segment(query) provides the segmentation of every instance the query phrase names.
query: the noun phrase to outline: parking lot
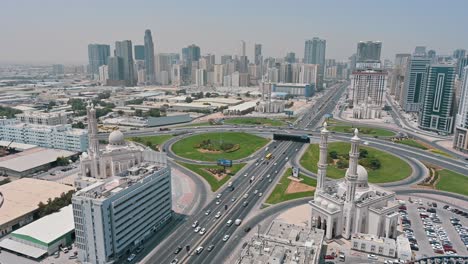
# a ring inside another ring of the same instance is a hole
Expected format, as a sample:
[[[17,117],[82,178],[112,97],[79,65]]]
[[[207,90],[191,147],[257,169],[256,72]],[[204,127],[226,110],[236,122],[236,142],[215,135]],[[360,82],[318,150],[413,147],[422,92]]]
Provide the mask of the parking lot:
[[[412,200],[412,202],[408,201],[400,207],[401,222],[400,223],[400,230],[405,233],[411,243],[413,251],[417,259],[430,256],[454,255],[467,256],[468,252],[465,244],[462,240],[462,237],[466,236],[466,228],[468,225],[468,218],[461,214],[456,214],[457,211],[444,204],[436,203],[423,199]],[[465,243],[468,244],[468,239]]]

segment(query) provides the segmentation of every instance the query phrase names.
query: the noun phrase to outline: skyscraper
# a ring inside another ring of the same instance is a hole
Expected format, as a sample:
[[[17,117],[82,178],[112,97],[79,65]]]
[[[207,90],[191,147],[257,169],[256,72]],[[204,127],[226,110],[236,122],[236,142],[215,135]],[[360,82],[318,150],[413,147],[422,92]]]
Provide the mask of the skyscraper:
[[[458,110],[458,112],[456,116],[454,134],[454,139],[453,146],[454,148],[463,152],[468,153],[468,66],[463,68],[463,75],[462,73],[463,78],[461,88],[461,92]]]
[[[246,56],[246,45],[245,41],[241,40],[241,56]]]
[[[303,62],[307,64],[319,64],[318,79],[317,90],[320,91],[323,87],[323,81],[325,65],[326,42],[327,41],[322,39],[315,37],[311,40],[306,40],[305,43],[304,60]]]
[[[260,44],[255,44],[254,56],[255,58],[254,57],[255,63],[256,65],[260,65],[262,58],[261,59],[262,55],[262,45]]]
[[[295,57],[295,53],[294,52],[290,52],[286,54],[285,61],[289,63],[295,63],[296,59]]]
[[[457,72],[456,72],[459,79],[463,78],[464,70],[465,67],[468,66],[468,56],[466,56],[466,57],[458,59],[457,64],[457,69],[456,67]]]
[[[132,44],[131,40],[124,40],[122,41],[117,41],[115,44],[115,55],[120,58],[122,59],[123,75],[123,80],[125,80],[126,86],[134,86],[135,84],[135,79],[136,77],[134,71],[133,55],[132,48]]]
[[[89,73],[93,75],[93,78],[98,76],[99,74],[99,67],[102,65],[107,65],[108,63],[108,59],[110,55],[110,46],[105,44],[89,44],[88,47],[89,70]]]
[[[466,55],[466,50],[464,49],[458,49],[453,52],[453,57],[456,59],[460,59],[465,57]]]
[[[145,46],[143,45],[135,45],[134,48],[134,52],[135,60],[145,60]]]
[[[125,85],[123,69],[123,62],[122,58],[115,56],[111,57],[109,57],[108,70],[108,84],[111,85]]]
[[[145,63],[146,79],[147,83],[151,83],[151,84],[155,82],[155,78],[154,51],[154,47],[151,32],[148,28],[145,32],[144,40],[145,58]]]
[[[360,41],[357,46],[357,62],[380,62],[382,43],[379,41]]]
[[[201,52],[200,51],[200,47],[199,47],[194,44],[182,49],[182,60],[187,64],[185,65],[191,66],[193,61],[198,61],[200,57]]]
[[[424,89],[423,82],[425,78],[426,71],[426,67],[430,64],[430,60],[424,53],[418,52],[415,49],[415,53],[409,58],[406,70],[403,88],[402,92],[401,90],[400,104],[404,111],[409,112],[416,112],[420,111],[420,105],[421,95]]]
[[[426,68],[426,77],[423,83],[425,87],[423,90],[421,98],[421,110],[419,114],[419,127],[423,129],[438,132],[451,133],[453,126],[454,85],[455,75],[455,67],[452,65],[431,65]]]

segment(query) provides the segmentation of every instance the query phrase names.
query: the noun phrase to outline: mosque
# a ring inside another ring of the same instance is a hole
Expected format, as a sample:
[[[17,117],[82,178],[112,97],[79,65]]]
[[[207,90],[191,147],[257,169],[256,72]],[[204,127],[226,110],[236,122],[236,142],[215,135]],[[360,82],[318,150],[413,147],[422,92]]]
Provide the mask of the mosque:
[[[395,193],[375,185],[368,183],[368,174],[365,168],[358,164],[360,140],[358,136],[358,129],[355,129],[354,135],[351,139],[351,149],[349,153],[349,167],[346,171],[345,178],[341,180],[333,181],[325,181],[327,167],[328,145],[328,138],[329,132],[325,123],[321,131],[320,150],[320,156],[318,164],[317,182],[317,186],[313,200],[309,202],[312,209],[312,226],[324,230],[327,239],[342,237],[349,240],[353,234],[357,233],[372,234],[380,237],[393,238],[397,238],[398,210],[398,204],[395,199]]]

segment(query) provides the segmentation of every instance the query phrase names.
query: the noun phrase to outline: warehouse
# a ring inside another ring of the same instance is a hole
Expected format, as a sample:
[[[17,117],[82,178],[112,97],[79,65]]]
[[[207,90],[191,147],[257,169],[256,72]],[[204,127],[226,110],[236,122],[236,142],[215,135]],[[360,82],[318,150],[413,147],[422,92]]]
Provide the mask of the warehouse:
[[[11,233],[10,238],[0,241],[0,247],[4,249],[18,253],[32,258],[37,259],[45,255],[51,255],[62,247],[70,245],[74,239],[74,226],[72,205],[64,207],[58,212],[39,219]]]

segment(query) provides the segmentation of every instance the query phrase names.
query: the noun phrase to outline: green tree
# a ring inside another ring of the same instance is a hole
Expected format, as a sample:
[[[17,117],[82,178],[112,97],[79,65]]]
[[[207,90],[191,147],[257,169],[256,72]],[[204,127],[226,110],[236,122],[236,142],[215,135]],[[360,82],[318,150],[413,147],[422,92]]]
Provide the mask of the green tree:
[[[332,159],[338,159],[338,153],[335,151],[331,151],[330,150],[329,155]]]
[[[368,156],[368,151],[365,149],[360,149],[359,158],[367,158]]]
[[[20,110],[15,109],[10,107],[6,107],[0,106],[0,116],[5,116],[7,118],[14,118],[16,114],[19,114],[23,112]]]
[[[80,122],[74,123],[73,122],[72,127],[75,128],[83,129],[85,128],[85,124],[84,126],[83,122],[79,121]]]
[[[55,101],[50,101],[47,105],[47,110],[51,110],[53,107],[57,105]]]
[[[155,117],[160,117],[161,115],[160,110],[158,109],[153,109],[149,110],[147,113],[146,111],[146,116]]]
[[[143,116],[143,112],[142,109],[136,109],[135,112],[135,116],[142,117]]]
[[[209,98],[210,96],[211,98],[211,93],[209,92],[208,91],[205,95],[205,97]]]
[[[61,156],[63,157],[58,157],[55,162],[56,162],[56,165],[59,166],[65,166],[69,164],[69,159],[65,157]]]
[[[369,163],[371,169],[375,170],[380,168],[381,167],[381,163],[380,160],[376,159],[377,158],[372,158]]]
[[[194,101],[193,100],[191,97],[186,97],[185,101],[186,103],[190,103]]]

